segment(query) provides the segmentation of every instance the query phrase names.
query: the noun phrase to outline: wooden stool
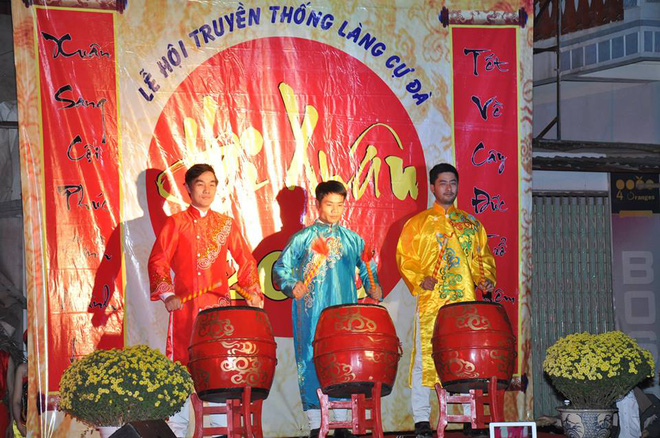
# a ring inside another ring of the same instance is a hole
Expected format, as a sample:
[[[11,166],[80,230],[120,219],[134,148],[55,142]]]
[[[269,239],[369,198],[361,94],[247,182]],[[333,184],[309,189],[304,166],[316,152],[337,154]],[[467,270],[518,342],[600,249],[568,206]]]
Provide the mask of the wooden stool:
[[[263,438],[262,425],[261,421],[262,413],[262,399],[250,403],[251,395],[251,387],[245,387],[241,399],[227,399],[225,406],[211,406],[205,405],[203,401],[199,399],[196,393],[192,393],[191,400],[193,405],[195,417],[195,423],[194,438],[201,438],[205,436],[225,435],[229,438],[237,438],[246,437]],[[226,427],[204,427],[204,416],[212,414],[225,414],[227,421]]]
[[[470,423],[473,429],[480,429],[485,428],[487,423],[504,421],[503,408],[504,390],[497,389],[497,377],[492,377],[489,382],[488,387],[488,393],[484,394],[482,390],[470,390],[468,395],[450,395],[446,389],[442,388],[440,384],[436,383],[435,387],[439,403],[439,418],[437,426],[437,438],[444,438],[445,428],[449,422]],[[470,415],[465,415],[464,410],[462,415],[447,415],[448,404],[470,404]],[[489,405],[489,414],[486,416],[484,407],[485,403]]]
[[[352,394],[350,400],[336,401],[330,401],[327,395],[322,392],[321,388],[317,388],[317,394],[319,398],[321,409],[321,425],[319,435],[320,438],[325,438],[330,429],[345,428],[351,430],[353,434],[363,435],[368,430],[372,430],[372,438],[383,438],[382,422],[381,417],[381,404],[382,382],[376,382],[372,390],[371,398],[367,398],[364,394]],[[350,422],[346,421],[342,422],[338,421],[332,422],[329,421],[329,409],[348,409],[352,411],[352,418]],[[366,419],[366,410],[371,410],[371,418]]]

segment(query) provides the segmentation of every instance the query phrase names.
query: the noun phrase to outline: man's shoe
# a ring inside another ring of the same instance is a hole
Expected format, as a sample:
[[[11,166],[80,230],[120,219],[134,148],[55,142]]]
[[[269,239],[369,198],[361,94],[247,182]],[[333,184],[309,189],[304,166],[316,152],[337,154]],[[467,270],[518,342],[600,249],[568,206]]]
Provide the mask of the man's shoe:
[[[335,430],[334,437],[337,438],[356,438],[356,437],[349,429],[341,428],[340,428]]]
[[[317,429],[312,429],[310,432],[309,438],[319,438],[320,428],[315,428]]]
[[[419,422],[415,423],[415,432],[416,438],[432,438],[433,436],[433,430],[432,430],[429,422],[427,421],[423,421],[425,422]]]

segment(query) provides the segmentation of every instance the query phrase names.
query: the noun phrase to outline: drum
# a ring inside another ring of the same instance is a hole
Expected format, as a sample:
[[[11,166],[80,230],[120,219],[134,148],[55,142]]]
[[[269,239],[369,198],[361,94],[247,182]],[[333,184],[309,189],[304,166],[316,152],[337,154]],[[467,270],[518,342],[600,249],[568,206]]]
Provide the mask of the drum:
[[[228,399],[241,398],[244,387],[252,387],[252,400],[264,399],[268,396],[272,383],[277,362],[276,347],[270,322],[265,311],[258,308],[243,306],[232,306],[204,310],[199,313],[194,323],[189,350],[190,358],[188,366],[199,398],[206,401],[217,402],[224,402]]]
[[[472,389],[487,390],[490,377],[496,376],[499,389],[504,389],[508,386],[512,376],[516,354],[515,341],[507,314],[504,308],[496,303],[474,301],[449,304],[440,308],[437,315],[432,339],[433,357],[437,372],[444,388],[451,392],[465,393]]]
[[[395,380],[398,363],[402,352],[393,322],[385,308],[379,305],[361,304],[350,304],[327,307],[322,313],[318,322],[313,343],[315,368],[323,392],[331,397],[350,398],[351,394],[365,394],[370,397],[375,382],[382,382],[381,396],[389,395]]]

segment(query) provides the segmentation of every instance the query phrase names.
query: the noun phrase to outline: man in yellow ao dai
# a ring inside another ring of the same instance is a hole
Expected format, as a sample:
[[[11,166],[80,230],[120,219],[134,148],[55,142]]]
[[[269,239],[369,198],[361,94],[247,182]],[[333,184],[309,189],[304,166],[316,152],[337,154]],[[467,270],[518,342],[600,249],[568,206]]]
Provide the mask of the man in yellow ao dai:
[[[412,389],[412,408],[417,438],[432,437],[429,419],[431,409],[429,399],[431,388],[439,380],[433,363],[431,339],[437,313],[440,307],[450,303],[475,300],[475,285],[486,292],[493,292],[496,279],[495,262],[487,243],[487,233],[483,226],[476,218],[454,206],[458,190],[458,172],[454,166],[442,162],[430,170],[430,189],[436,200],[432,207],[412,217],[404,226],[397,247],[397,264],[404,280],[412,295],[417,297],[415,325],[415,342],[412,354],[410,377]]]

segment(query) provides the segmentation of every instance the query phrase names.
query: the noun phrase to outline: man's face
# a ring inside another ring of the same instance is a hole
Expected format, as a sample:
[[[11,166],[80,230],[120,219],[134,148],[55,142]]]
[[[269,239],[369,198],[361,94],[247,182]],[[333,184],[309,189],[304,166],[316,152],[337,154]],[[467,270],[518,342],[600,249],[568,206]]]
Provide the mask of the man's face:
[[[431,186],[431,190],[435,197],[437,203],[446,208],[447,208],[453,204],[457,196],[458,190],[458,182],[454,172],[444,172],[439,174],[433,185]]]
[[[215,198],[217,187],[217,180],[213,172],[206,171],[191,182],[190,186],[186,184],[186,187],[191,199],[191,204],[201,210],[208,210]]]
[[[344,210],[345,199],[342,195],[334,193],[326,194],[321,201],[317,201],[317,206],[319,214],[319,219],[324,222],[330,224],[335,224],[340,220]]]

